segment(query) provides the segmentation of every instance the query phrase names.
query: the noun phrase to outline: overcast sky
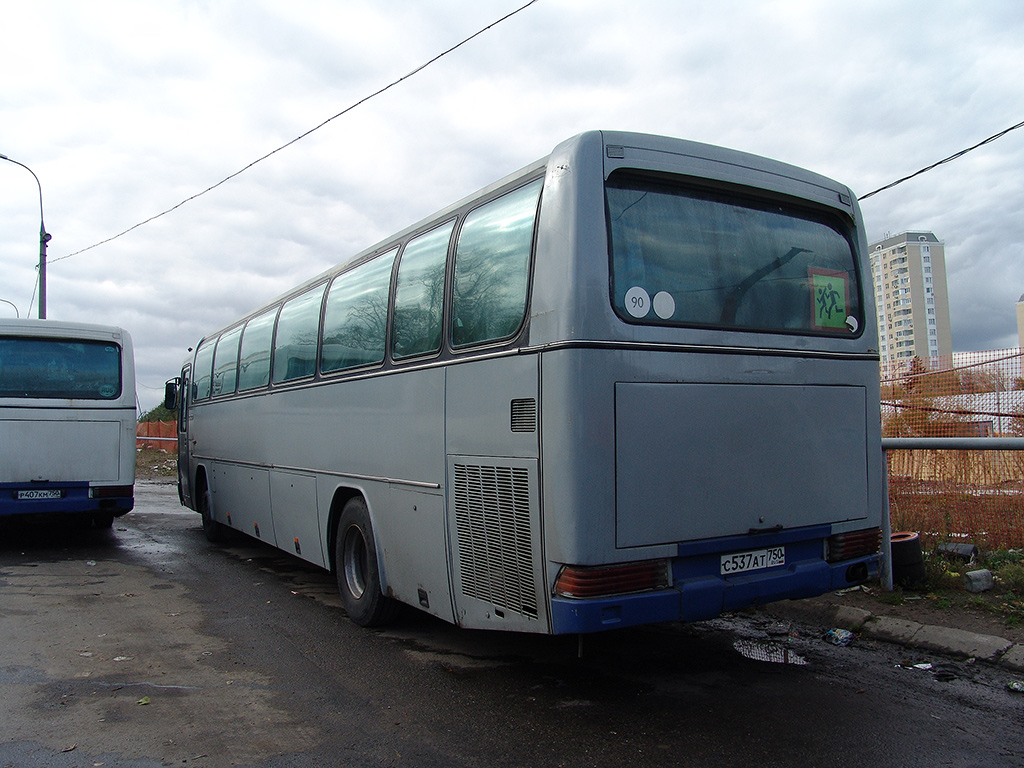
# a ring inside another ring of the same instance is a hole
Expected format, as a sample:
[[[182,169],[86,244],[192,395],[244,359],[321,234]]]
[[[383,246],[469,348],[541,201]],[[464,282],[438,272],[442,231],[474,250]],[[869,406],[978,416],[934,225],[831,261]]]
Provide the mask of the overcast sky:
[[[184,0],[105,2],[0,0],[0,152],[30,167],[41,180],[49,247],[47,314],[52,319],[113,323],[127,327],[135,341],[141,407],[151,409],[197,338],[411,223],[550,152],[559,141],[589,128],[636,130],[724,145],[799,165],[840,180],[862,195],[1024,120],[1024,3],[1014,0],[895,2],[631,0],[541,0],[427,68],[198,199],[113,241],[72,256],[193,196],[331,117],[523,4],[527,0]],[[861,203],[871,241],[909,230],[931,230],[945,243],[955,351],[1017,346],[1015,303],[1024,290],[1024,132],[1022,128],[951,163]],[[0,317],[36,315],[39,206],[37,186],[26,170],[0,162]]]

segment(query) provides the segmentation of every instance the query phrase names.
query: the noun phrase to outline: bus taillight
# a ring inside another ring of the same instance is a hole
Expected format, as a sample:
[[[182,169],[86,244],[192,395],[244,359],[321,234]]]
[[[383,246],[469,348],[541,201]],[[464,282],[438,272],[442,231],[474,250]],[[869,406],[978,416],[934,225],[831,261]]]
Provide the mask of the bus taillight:
[[[126,486],[94,486],[89,489],[89,498],[132,498],[134,486],[128,485]]]
[[[827,555],[828,562],[838,562],[874,554],[879,551],[881,540],[881,531],[879,527],[835,534],[829,537]]]
[[[663,560],[654,560],[607,566],[563,566],[555,582],[554,593],[559,596],[573,598],[590,598],[639,592],[666,588],[668,584],[668,563]]]

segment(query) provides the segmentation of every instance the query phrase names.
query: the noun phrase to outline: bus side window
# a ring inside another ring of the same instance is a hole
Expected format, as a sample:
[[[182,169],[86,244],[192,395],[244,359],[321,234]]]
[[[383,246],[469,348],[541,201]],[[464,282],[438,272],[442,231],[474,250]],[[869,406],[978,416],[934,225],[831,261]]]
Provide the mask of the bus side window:
[[[238,388],[240,392],[269,385],[271,346],[277,307],[249,320],[245,325],[240,346],[240,357],[238,377]]]
[[[216,347],[214,358],[213,395],[224,395],[234,393],[236,384],[238,352],[241,330],[241,326],[231,331],[222,335]]]
[[[452,345],[457,347],[508,338],[518,330],[525,314],[529,268],[534,225],[542,180],[536,181],[470,212],[461,230],[456,251],[452,323]]]
[[[321,354],[321,372],[331,372],[348,368],[381,363],[385,355],[387,310],[391,272],[397,248],[340,275],[334,280],[328,293],[324,319],[323,343]]]
[[[412,240],[406,245],[400,260],[395,295],[394,336],[392,342],[393,355],[396,359],[435,352],[440,349],[445,269],[448,247],[454,225],[453,221]]]
[[[273,382],[278,383],[311,376],[315,373],[317,345],[319,333],[320,310],[326,285],[321,285],[285,303],[280,313],[274,345],[273,370]]]
[[[193,400],[199,401],[210,397],[212,390],[212,370],[214,349],[217,338],[205,340],[197,350],[195,362],[195,377],[193,391]]]

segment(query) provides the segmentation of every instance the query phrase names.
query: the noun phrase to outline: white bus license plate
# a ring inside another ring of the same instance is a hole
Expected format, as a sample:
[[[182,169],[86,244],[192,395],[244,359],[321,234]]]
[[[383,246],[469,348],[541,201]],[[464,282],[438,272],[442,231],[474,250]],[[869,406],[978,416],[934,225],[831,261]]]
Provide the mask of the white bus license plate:
[[[62,498],[64,494],[63,490],[55,489],[41,490],[19,490],[17,493],[17,500],[33,500],[56,499]]]
[[[769,568],[785,564],[785,547],[774,547],[765,549],[724,555],[721,558],[721,575],[730,575],[742,572]]]

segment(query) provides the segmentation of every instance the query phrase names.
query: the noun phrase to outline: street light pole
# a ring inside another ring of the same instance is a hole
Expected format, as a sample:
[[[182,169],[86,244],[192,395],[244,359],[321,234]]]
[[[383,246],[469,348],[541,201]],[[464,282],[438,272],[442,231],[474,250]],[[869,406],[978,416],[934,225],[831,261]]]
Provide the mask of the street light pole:
[[[39,311],[38,316],[41,320],[46,318],[46,254],[47,244],[52,236],[45,230],[41,184],[35,173],[27,166],[0,153],[0,159],[13,163],[28,170],[35,180],[39,191],[40,223],[39,252]]]

